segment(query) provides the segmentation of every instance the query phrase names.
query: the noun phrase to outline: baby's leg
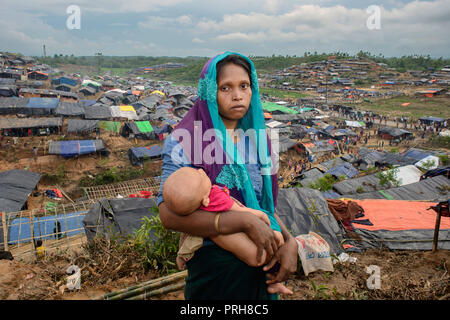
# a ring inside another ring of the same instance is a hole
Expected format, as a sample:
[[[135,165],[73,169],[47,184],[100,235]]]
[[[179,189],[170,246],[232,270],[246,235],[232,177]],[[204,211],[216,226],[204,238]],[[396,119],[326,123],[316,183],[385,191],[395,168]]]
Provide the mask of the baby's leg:
[[[224,249],[233,253],[235,256],[248,265],[254,267],[258,267],[262,265],[266,259],[267,254],[265,250],[263,250],[260,263],[257,262],[257,247],[244,232],[226,235],[220,235],[215,237],[211,237],[211,240],[215,242],[219,246]]]

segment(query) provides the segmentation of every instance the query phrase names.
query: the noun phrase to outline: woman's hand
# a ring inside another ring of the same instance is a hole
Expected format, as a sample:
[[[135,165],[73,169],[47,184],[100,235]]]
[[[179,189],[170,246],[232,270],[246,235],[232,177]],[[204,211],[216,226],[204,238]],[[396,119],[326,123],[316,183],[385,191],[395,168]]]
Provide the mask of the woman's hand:
[[[266,281],[267,284],[271,284],[286,281],[291,273],[293,273],[297,270],[298,256],[298,244],[294,238],[290,237],[276,252],[271,260],[263,269],[264,271],[268,271],[274,266],[276,262],[280,263],[279,271],[274,274],[266,273],[267,277],[270,279]]]
[[[247,218],[245,226],[244,231],[249,238],[254,242],[257,247],[257,262],[265,264],[268,263],[278,249],[277,239],[272,229],[261,219],[254,214],[250,213]],[[266,261],[261,261],[264,249],[267,255]]]

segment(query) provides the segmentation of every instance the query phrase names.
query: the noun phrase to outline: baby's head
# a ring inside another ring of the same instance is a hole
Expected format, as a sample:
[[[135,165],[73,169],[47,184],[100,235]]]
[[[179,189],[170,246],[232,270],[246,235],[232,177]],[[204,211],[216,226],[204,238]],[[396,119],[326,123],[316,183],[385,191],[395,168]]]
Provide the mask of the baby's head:
[[[198,209],[200,205],[207,206],[209,203],[209,195],[211,188],[211,182],[209,178],[203,170],[190,167],[182,167],[171,174],[164,183],[162,192],[164,201],[170,210],[179,215],[187,215]]]

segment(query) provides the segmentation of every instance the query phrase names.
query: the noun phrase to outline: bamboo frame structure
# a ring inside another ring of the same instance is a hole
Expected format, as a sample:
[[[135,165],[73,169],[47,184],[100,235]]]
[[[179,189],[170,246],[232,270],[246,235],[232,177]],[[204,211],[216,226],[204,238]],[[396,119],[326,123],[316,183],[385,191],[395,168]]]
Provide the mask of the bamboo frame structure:
[[[76,226],[82,225],[82,220],[91,207],[95,202],[91,200],[69,203],[60,203],[50,208],[41,208],[16,212],[2,213],[2,223],[3,239],[0,239],[0,248],[4,248],[11,252],[15,258],[30,259],[33,261],[37,259],[36,250],[36,241],[41,240],[47,252],[64,248],[65,249],[75,246],[78,246],[85,241],[84,227],[69,228],[68,219],[76,219]],[[18,228],[18,238],[8,242],[8,234],[12,227]],[[60,221],[65,226],[60,229],[64,232],[58,231],[56,227],[56,221]],[[29,228],[29,235],[23,236],[24,228]],[[51,223],[53,230],[48,230],[48,223]],[[39,234],[34,233],[39,229]],[[69,236],[71,233],[76,235]]]
[[[115,198],[120,195],[124,197],[128,197],[128,195],[133,194],[139,193],[141,191],[149,191],[156,195],[159,191],[160,183],[153,177],[148,178],[138,179],[132,180],[116,183],[82,188],[86,197],[90,200],[98,200],[104,198]]]

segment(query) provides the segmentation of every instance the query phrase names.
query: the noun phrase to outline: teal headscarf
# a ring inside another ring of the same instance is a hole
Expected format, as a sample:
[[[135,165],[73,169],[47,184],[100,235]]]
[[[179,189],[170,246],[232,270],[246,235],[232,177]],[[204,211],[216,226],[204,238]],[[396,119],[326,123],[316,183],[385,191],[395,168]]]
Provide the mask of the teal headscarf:
[[[257,75],[253,62],[248,58],[238,53],[230,52],[226,52],[213,58],[205,67],[202,73],[203,77],[199,80],[198,91],[198,95],[200,102],[206,102],[214,129],[218,138],[227,157],[230,161],[230,164],[225,164],[216,180],[217,183],[224,183],[229,189],[236,187],[241,191],[246,206],[250,208],[263,211],[268,215],[273,230],[281,231],[279,225],[274,216],[274,205],[273,184],[271,172],[273,165],[268,146],[264,115],[260,98]],[[246,166],[230,136],[227,131],[225,126],[219,113],[217,101],[217,63],[229,55],[236,55],[241,57],[247,61],[251,68],[251,81],[252,97],[248,111],[244,117],[239,121],[238,128],[250,134],[250,139],[256,144],[258,152],[258,161],[261,167],[262,174],[263,186],[261,197],[261,203],[258,202],[251,178]]]

